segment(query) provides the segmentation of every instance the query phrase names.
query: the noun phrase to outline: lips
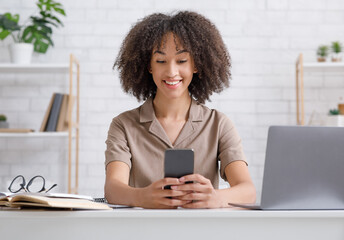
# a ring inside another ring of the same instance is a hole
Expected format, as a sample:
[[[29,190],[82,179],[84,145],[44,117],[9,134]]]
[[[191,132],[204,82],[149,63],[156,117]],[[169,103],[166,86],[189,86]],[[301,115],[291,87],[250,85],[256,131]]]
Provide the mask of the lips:
[[[163,80],[163,81],[167,87],[172,89],[176,88],[181,84],[182,80],[182,79],[178,80]]]
[[[169,80],[164,80],[165,83],[169,85],[174,85],[178,84],[181,80],[175,80],[171,81]]]

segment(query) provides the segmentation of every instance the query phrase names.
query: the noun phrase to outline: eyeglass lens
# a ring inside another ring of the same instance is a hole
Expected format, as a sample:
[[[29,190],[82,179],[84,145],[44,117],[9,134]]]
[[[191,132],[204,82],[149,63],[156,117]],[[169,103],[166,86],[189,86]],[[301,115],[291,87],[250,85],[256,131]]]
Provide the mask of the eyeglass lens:
[[[23,189],[25,189],[25,184],[26,186],[25,178],[21,175],[19,175],[15,177],[12,181],[8,189],[10,192],[15,193],[16,193],[22,190]]]
[[[26,187],[29,192],[41,192],[45,190],[45,180],[42,176],[38,175],[34,177],[28,182],[27,187]]]

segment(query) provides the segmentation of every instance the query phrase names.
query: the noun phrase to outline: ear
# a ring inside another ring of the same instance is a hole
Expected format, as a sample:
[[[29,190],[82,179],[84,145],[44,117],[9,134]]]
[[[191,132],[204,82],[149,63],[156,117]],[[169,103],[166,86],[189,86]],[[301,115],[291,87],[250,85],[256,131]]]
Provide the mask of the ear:
[[[196,67],[195,66],[193,73],[197,73],[198,71]]]

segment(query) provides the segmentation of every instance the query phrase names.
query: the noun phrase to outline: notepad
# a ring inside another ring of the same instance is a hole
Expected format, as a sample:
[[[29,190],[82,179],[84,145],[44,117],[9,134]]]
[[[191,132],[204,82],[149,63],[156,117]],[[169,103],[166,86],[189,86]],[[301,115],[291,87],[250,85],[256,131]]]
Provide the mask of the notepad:
[[[24,193],[20,193],[18,194],[12,194],[14,195],[0,197],[0,206],[4,206],[10,208],[21,208],[19,209],[28,208],[35,208],[58,209],[65,209],[76,210],[80,209],[99,210],[108,210],[113,209],[104,203],[99,203],[92,200],[94,199],[88,199],[81,195],[58,194]]]

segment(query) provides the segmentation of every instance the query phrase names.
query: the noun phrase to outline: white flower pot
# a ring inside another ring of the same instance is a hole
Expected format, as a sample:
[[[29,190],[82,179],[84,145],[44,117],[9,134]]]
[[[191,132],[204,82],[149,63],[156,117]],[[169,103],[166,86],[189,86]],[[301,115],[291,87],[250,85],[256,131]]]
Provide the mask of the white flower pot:
[[[9,128],[9,123],[5,121],[0,121],[0,128]]]
[[[344,127],[344,115],[330,115],[326,116],[326,126],[335,126]]]
[[[17,64],[30,64],[31,62],[32,55],[33,51],[33,44],[27,43],[15,43],[10,46],[10,50],[11,62]]]

